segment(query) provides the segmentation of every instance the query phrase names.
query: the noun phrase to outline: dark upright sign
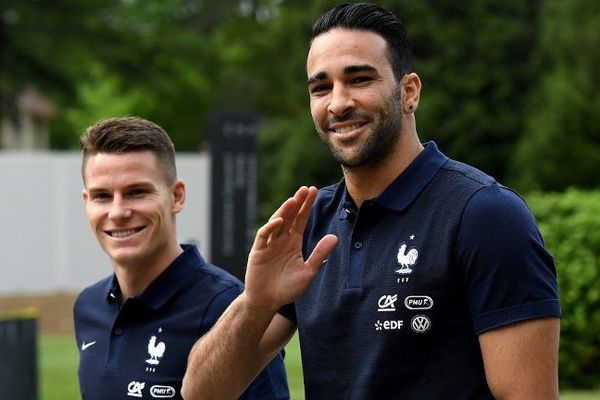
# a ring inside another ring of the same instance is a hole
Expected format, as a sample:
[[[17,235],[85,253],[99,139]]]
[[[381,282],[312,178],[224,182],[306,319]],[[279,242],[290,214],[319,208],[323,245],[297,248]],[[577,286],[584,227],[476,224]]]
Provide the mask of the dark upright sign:
[[[211,113],[209,120],[211,142],[212,170],[211,262],[226,269],[243,281],[248,253],[254,240],[257,202],[257,167],[256,142],[258,131],[258,117],[254,112],[242,110],[219,110]]]
[[[26,312],[21,316],[17,315],[0,317],[0,399],[38,400],[37,349],[37,319],[26,314],[30,312]]]

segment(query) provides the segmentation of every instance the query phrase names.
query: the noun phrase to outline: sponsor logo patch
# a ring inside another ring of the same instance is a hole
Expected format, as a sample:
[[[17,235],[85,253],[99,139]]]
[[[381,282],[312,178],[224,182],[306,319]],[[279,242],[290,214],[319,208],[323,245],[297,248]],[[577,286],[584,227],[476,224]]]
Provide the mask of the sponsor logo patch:
[[[429,318],[423,315],[417,315],[411,319],[411,326],[413,330],[417,333],[423,333],[430,329],[431,325],[431,322]]]
[[[385,312],[396,311],[395,304],[398,298],[397,294],[393,294],[395,295],[384,295],[379,298],[378,303],[378,311],[381,312]]]
[[[141,397],[143,396],[142,392],[145,387],[145,382],[131,381],[128,385],[127,390],[127,394],[128,396],[137,397]]]
[[[380,321],[382,320],[377,320],[375,324],[375,330],[379,331],[386,330],[401,330],[401,329],[403,325],[403,321],[401,320],[388,320]]]
[[[175,396],[176,392],[174,388],[170,386],[159,385],[155,385],[150,388],[150,394],[155,398],[172,398]]]
[[[430,309],[433,305],[433,301],[431,297],[424,295],[412,295],[414,296],[409,296],[405,298],[404,303],[407,308],[413,310],[423,310]]]

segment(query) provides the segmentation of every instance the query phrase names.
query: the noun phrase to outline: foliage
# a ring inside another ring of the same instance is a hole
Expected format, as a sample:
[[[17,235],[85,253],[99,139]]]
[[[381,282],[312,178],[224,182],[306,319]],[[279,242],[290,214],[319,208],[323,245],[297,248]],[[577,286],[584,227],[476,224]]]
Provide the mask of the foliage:
[[[225,0],[211,3],[204,0],[3,0],[0,10],[0,93],[13,93],[32,83],[54,100],[60,113],[51,125],[51,146],[57,149],[76,148],[82,129],[104,116],[139,115],[156,121],[170,133],[179,151],[197,151],[206,141],[207,112],[213,107],[242,107],[255,109],[263,119],[264,132],[260,140],[260,203],[269,211],[301,184],[325,185],[339,180],[340,171],[317,138],[310,120],[304,70],[311,25],[318,16],[339,1],[329,0]],[[568,186],[591,187],[598,186],[600,157],[600,82],[596,71],[600,62],[597,26],[600,21],[599,2],[550,0],[529,2],[514,0],[483,0],[475,2],[382,0],[379,4],[394,11],[405,21],[414,51],[413,64],[423,81],[423,92],[416,120],[422,141],[434,139],[449,156],[477,166],[502,181],[512,182],[522,190],[562,190]]]
[[[532,112],[527,119],[526,129],[517,147],[513,165],[513,182],[522,190],[563,190],[570,186],[585,188],[599,187],[600,181],[599,167],[600,159],[600,77],[597,72],[600,67],[600,36],[597,31],[600,24],[600,2],[591,2],[584,0],[563,1],[559,0],[549,0],[544,3],[540,26],[541,45],[540,55],[545,66],[541,71],[541,84],[531,95]]]
[[[597,386],[600,381],[600,312],[600,250],[600,191],[586,191],[570,190],[563,194],[544,194],[540,193],[529,196],[528,201],[535,213],[547,246],[554,255],[558,273],[558,278],[563,314],[561,325],[560,361],[560,372],[561,388],[580,388]]]
[[[416,114],[418,131],[422,140],[435,140],[443,151],[451,157],[478,167],[501,181],[505,180],[508,164],[513,147],[524,128],[524,115],[519,112],[525,105],[526,97],[518,95],[532,90],[536,83],[531,54],[536,46],[536,14],[540,11],[537,2],[483,0],[474,2],[436,1],[409,2],[401,1],[388,1],[405,22],[413,48],[414,68],[421,78],[423,85],[421,103]]]

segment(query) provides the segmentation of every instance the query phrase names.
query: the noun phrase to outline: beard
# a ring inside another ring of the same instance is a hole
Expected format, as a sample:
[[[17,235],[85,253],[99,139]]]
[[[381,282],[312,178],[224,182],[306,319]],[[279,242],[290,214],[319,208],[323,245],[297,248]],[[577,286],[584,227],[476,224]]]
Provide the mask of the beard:
[[[398,87],[388,98],[376,117],[379,122],[374,128],[373,132],[367,137],[365,141],[354,148],[351,153],[335,147],[331,140],[327,130],[320,127],[315,123],[316,128],[320,137],[328,146],[334,159],[344,167],[348,169],[373,165],[388,157],[395,150],[395,145],[401,134],[402,122],[402,105],[400,87]],[[349,120],[362,120],[373,121],[372,117],[352,111],[342,116],[333,118],[327,121],[327,125],[338,122],[343,122]]]

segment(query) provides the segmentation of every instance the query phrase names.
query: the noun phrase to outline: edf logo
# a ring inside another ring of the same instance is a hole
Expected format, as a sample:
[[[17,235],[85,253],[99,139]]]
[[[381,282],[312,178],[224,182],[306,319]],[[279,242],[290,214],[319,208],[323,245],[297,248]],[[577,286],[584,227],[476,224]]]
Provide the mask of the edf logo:
[[[403,325],[403,321],[401,320],[388,320],[382,321],[378,320],[375,324],[375,328],[377,331],[386,330],[399,330],[401,329]]]

